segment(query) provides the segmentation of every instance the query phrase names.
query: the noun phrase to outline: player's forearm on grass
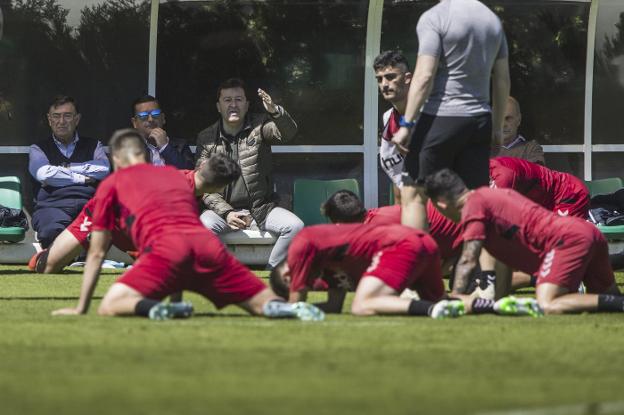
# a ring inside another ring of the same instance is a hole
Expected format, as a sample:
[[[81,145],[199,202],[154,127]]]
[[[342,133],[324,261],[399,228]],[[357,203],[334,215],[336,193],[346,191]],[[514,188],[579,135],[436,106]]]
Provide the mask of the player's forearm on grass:
[[[344,290],[340,289],[330,288],[328,291],[328,297],[326,303],[315,303],[314,305],[321,309],[326,313],[341,313],[346,293]]]
[[[453,293],[464,294],[468,285],[469,277],[474,271],[477,265],[483,243],[483,241],[477,240],[471,240],[465,242],[460,258],[456,267],[455,276],[455,281],[453,289]]]
[[[426,55],[420,55],[418,58],[414,75],[411,82],[408,94],[408,99],[404,119],[411,122],[416,120],[419,111],[429,95],[433,86],[435,75],[438,66],[439,58]]]
[[[110,240],[110,232],[106,231],[96,231],[91,234],[90,248],[88,252],[83,276],[83,280],[78,307],[79,313],[87,313],[93,293],[97,284],[100,274],[102,263],[104,260]]]

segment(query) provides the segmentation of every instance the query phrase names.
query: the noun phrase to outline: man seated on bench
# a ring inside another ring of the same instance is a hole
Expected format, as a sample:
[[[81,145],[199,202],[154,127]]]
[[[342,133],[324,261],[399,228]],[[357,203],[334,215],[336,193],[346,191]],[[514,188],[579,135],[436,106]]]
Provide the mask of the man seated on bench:
[[[221,193],[214,193],[206,195],[203,200],[208,209],[202,213],[201,220],[203,224],[217,234],[237,230],[249,229],[254,222],[260,230],[265,230],[276,234],[277,240],[269,257],[268,268],[272,269],[285,258],[290,241],[303,227],[303,222],[292,212],[276,206],[271,175],[271,144],[286,141],[293,138],[297,130],[296,124],[287,112],[280,106],[275,104],[266,92],[259,89],[258,94],[263,104],[267,114],[248,113],[249,105],[243,81],[239,79],[229,79],[220,85],[217,92],[217,108],[221,116],[220,120],[198,134],[196,157],[202,160],[214,153],[224,153],[238,162],[242,170],[242,176],[230,185]]]

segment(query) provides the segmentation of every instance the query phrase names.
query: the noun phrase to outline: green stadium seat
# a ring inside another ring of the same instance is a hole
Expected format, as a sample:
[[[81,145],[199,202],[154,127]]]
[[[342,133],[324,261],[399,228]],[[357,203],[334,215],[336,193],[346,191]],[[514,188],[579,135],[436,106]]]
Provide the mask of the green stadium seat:
[[[360,196],[358,181],[354,179],[326,180],[296,179],[294,183],[293,208],[294,213],[303,221],[306,226],[317,224],[328,223],[327,218],[320,214],[320,205],[327,200],[329,196],[339,190],[349,190]]]
[[[624,240],[624,225],[615,226],[611,226],[597,225],[598,228],[608,241],[612,241],[619,240]]]
[[[21,185],[19,178],[14,176],[8,176],[4,177],[0,177],[0,205],[10,208],[22,210],[23,206],[22,204]],[[21,242],[25,237],[25,230],[20,227],[0,227],[0,241],[13,242]]]
[[[592,197],[599,194],[607,194],[612,193],[624,187],[624,184],[621,178],[617,177],[612,178],[600,179],[589,181],[584,181],[590,193],[591,198]]]

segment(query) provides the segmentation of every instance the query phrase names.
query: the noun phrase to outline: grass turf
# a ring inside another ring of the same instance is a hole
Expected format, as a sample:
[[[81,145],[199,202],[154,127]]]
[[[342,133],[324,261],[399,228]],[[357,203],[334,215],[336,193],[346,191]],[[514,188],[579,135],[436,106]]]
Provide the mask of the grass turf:
[[[97,298],[89,315],[78,317],[50,317],[50,310],[75,304],[82,280],[78,269],[60,275],[36,276],[21,267],[0,266],[0,413],[5,414],[296,414],[468,414],[499,410],[624,400],[621,383],[624,378],[624,314],[586,314],[578,316],[556,316],[539,319],[471,315],[457,320],[436,321],[426,318],[392,317],[356,318],[346,314],[330,317],[322,324],[248,317],[236,308],[227,308],[217,313],[208,302],[192,294],[184,296],[195,304],[197,316],[185,321],[154,322],[137,318],[100,318],[94,314]],[[103,275],[95,296],[99,299],[117,275],[112,271]]]

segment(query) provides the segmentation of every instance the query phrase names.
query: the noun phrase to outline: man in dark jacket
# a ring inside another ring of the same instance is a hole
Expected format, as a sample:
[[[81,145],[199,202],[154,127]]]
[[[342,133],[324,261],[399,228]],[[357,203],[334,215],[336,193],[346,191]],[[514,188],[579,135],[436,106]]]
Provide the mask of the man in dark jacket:
[[[47,248],[52,242],[75,218],[89,199],[94,195],[96,184],[107,176],[110,169],[110,164],[101,142],[95,139],[79,136],[77,129],[81,116],[78,106],[72,97],[61,95],[56,97],[49,107],[47,119],[52,132],[51,136],[32,145],[29,152],[29,171],[33,178],[34,209],[32,217],[32,225],[43,248]]]
[[[217,92],[217,107],[222,119],[199,133],[197,144],[197,158],[204,159],[216,152],[224,153],[238,162],[242,170],[242,176],[221,193],[206,194],[203,200],[208,209],[202,213],[201,219],[205,226],[217,233],[249,228],[255,222],[259,229],[269,231],[276,234],[278,238],[269,258],[268,268],[273,268],[285,258],[290,241],[303,226],[303,222],[290,211],[276,206],[273,190],[272,173],[271,144],[292,139],[297,131],[296,124],[287,112],[280,106],[275,104],[267,93],[259,89],[258,93],[268,114],[248,114],[249,104],[242,79],[229,79],[220,85]]]
[[[188,145],[185,141],[180,139],[170,138],[167,133],[163,128],[166,122],[165,114],[160,107],[158,100],[154,97],[150,95],[145,95],[133,101],[132,108],[132,115],[131,122],[133,127],[138,130],[145,142],[148,150],[148,155],[152,164],[157,165],[171,165],[179,169],[194,169],[194,164],[193,155]]]

